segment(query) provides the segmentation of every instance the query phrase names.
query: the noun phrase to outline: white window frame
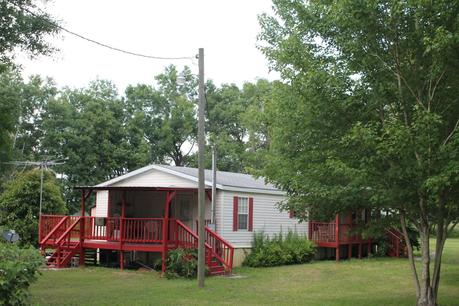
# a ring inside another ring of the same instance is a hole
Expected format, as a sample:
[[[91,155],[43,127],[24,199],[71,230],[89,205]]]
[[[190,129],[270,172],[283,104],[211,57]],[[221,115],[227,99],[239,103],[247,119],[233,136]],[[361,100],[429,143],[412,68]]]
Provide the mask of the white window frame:
[[[240,231],[248,231],[249,227],[249,198],[247,197],[242,197],[238,196],[238,207],[237,226],[237,230]],[[245,216],[246,220],[245,227],[241,227],[241,216]],[[241,205],[245,204],[245,207]],[[245,208],[245,213],[244,210],[244,209],[241,208]],[[246,201],[245,202],[245,203],[242,202]]]

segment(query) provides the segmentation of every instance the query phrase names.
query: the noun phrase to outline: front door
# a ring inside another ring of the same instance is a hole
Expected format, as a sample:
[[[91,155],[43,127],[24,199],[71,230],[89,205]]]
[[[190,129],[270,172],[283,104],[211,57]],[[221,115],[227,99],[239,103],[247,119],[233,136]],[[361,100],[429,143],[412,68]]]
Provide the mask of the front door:
[[[178,219],[191,229],[193,229],[193,212],[192,199],[192,195],[188,194],[184,194],[186,195],[178,195],[176,199],[176,215]]]

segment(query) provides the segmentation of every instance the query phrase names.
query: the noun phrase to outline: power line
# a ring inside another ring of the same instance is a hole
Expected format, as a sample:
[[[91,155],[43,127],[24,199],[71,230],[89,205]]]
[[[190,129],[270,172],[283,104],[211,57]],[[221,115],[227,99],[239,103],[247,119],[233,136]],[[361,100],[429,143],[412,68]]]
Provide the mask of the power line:
[[[51,25],[57,28],[74,36],[92,43],[108,49],[126,54],[144,58],[152,59],[157,60],[191,60],[195,57],[192,56],[184,57],[166,57],[143,54],[135,52],[129,51],[115,47],[109,45],[95,40],[82,35],[67,29],[60,25],[47,19],[42,16],[38,15],[27,8],[23,7],[13,2],[6,0],[11,4],[27,12],[31,15],[42,20]],[[43,11],[37,7],[43,14],[48,14]]]

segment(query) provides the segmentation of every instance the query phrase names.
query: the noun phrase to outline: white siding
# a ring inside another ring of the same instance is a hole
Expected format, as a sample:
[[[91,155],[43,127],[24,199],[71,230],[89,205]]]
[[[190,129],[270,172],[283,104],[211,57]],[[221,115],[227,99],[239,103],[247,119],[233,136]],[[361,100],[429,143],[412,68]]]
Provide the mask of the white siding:
[[[119,187],[165,187],[188,188],[197,188],[197,183],[191,181],[174,175],[153,169],[151,170],[134,176],[113,184],[110,186]]]
[[[108,191],[104,190],[100,190],[102,191],[97,191],[96,195],[96,199],[95,216],[98,217],[107,217],[108,207]]]
[[[307,234],[307,222],[300,223],[294,218],[290,218],[288,212],[281,212],[277,207],[277,203],[285,199],[284,196],[260,194],[236,192],[220,191],[221,195],[217,199],[217,207],[220,206],[217,212],[217,220],[221,223],[217,227],[219,233],[237,248],[243,248],[250,247],[254,232],[263,231],[270,236],[281,232],[286,233],[290,229],[301,234]],[[253,232],[243,230],[233,231],[233,196],[248,197],[253,197]]]

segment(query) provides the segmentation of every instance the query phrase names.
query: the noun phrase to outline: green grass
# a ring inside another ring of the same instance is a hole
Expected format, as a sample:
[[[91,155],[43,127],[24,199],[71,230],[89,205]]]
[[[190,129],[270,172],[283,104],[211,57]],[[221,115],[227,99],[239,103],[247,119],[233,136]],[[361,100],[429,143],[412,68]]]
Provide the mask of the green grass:
[[[97,268],[71,269],[56,271],[44,271],[37,282],[31,288],[31,302],[35,305],[181,305],[195,305],[200,304],[213,305],[232,304],[243,305],[252,304],[299,305],[413,305],[415,301],[414,289],[407,259],[375,258],[370,259],[343,261],[337,263],[333,261],[319,261],[311,264],[266,268],[235,268],[235,273],[246,278],[233,279],[224,277],[212,277],[206,279],[206,287],[202,290],[197,289],[196,281],[163,279],[155,272],[120,271],[115,269]],[[449,239],[446,244],[442,269],[442,278],[439,295],[441,305],[459,305],[459,239]]]

